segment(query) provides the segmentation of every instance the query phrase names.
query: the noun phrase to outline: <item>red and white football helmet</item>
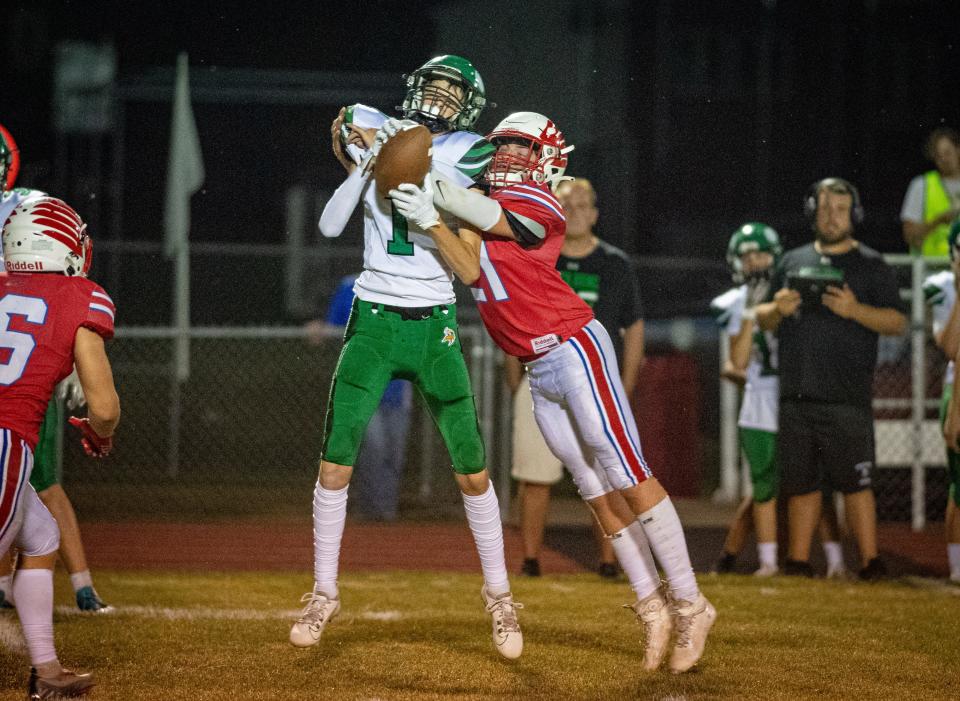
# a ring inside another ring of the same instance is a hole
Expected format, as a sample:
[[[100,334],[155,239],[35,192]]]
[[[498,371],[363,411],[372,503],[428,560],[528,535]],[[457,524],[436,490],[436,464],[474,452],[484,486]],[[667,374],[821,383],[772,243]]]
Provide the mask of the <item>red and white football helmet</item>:
[[[552,121],[543,115],[532,112],[517,112],[508,116],[486,137],[497,149],[486,172],[486,180],[494,190],[514,183],[531,181],[548,184],[552,189],[564,179],[572,179],[563,175],[568,163],[567,155],[575,146],[567,146],[563,135]],[[508,153],[499,146],[510,143],[516,143],[529,146],[529,153],[525,158]]]
[[[60,272],[69,276],[86,276],[92,260],[92,243],[86,232],[86,225],[75,210],[60,199],[44,196],[26,199],[15,207],[3,225],[2,242],[6,271],[11,272]]]
[[[4,191],[12,190],[16,181],[20,166],[20,156],[19,149],[10,132],[0,123],[0,188]]]

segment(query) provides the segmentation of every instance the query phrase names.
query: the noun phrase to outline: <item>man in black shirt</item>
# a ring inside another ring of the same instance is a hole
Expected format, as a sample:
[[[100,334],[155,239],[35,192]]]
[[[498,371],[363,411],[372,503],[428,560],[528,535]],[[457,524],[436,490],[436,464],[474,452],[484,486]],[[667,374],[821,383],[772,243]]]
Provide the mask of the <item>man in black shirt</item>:
[[[841,178],[827,178],[812,185],[804,204],[813,227],[815,242],[785,253],[772,280],[773,300],[756,307],[756,319],[763,330],[777,330],[779,339],[780,413],[779,450],[782,494],[789,497],[789,555],[785,572],[810,575],[809,554],[812,537],[820,515],[822,486],[828,486],[843,493],[847,517],[859,545],[862,564],[861,579],[874,579],[886,573],[877,555],[875,500],[870,481],[875,458],[871,391],[879,334],[900,335],[907,326],[894,273],[878,253],[853,239],[853,228],[863,217],[857,189]]]

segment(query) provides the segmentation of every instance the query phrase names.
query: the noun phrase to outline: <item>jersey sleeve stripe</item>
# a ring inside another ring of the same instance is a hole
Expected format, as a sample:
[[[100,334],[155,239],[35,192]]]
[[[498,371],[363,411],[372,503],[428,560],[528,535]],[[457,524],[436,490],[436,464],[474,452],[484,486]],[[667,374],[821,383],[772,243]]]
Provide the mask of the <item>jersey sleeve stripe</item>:
[[[91,303],[89,306],[90,310],[104,313],[108,315],[112,321],[115,317],[114,312],[111,308],[104,305],[99,304],[95,303]]]
[[[530,200],[538,203],[546,207],[555,213],[561,220],[565,221],[565,217],[560,209],[554,207],[547,199],[514,190],[509,193],[510,196]]]
[[[92,295],[100,298],[107,301],[111,306],[115,306],[113,303],[111,298],[107,294],[93,290]]]

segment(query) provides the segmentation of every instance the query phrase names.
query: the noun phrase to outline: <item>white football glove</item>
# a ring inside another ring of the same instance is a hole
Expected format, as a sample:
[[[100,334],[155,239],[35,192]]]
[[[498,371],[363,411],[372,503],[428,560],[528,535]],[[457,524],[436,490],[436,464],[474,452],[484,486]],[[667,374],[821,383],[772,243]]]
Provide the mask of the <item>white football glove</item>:
[[[434,192],[432,182],[428,176],[422,189],[415,184],[407,183],[400,184],[396,189],[390,190],[389,196],[397,210],[409,221],[424,231],[441,223],[439,214],[433,203]]]
[[[407,119],[403,119],[389,118],[379,127],[376,139],[381,137],[381,131],[384,135],[382,140],[385,141],[389,138],[395,136],[398,132],[408,130],[419,126],[417,122]]]
[[[64,379],[57,387],[57,398],[65,402],[68,409],[73,410],[79,409],[86,405],[86,400],[75,366],[73,372]]]

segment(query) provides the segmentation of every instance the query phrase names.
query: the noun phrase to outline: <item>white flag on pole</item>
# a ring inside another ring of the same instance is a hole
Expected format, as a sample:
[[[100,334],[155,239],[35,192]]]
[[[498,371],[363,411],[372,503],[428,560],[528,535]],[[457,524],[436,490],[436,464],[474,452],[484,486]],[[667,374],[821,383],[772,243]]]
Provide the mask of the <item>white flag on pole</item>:
[[[190,226],[190,197],[201,188],[205,175],[197,129],[191,105],[188,72],[188,58],[186,52],[181,52],[178,57],[173,102],[164,216],[164,252],[167,257],[174,257],[187,240]]]

